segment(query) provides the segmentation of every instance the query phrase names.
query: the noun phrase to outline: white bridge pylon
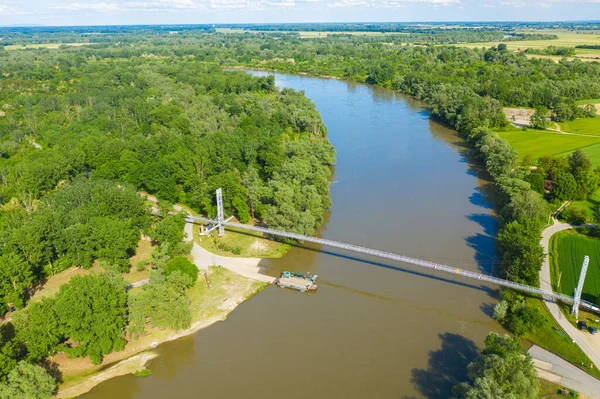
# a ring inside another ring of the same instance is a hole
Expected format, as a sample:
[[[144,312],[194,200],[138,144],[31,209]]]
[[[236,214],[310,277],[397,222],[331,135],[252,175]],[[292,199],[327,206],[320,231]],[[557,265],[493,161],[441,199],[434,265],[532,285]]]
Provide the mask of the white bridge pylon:
[[[576,287],[574,295],[574,301],[572,309],[572,314],[574,314],[578,323],[578,314],[579,308],[581,301],[581,297],[585,279],[589,263],[589,256],[586,255],[584,258],[582,267],[577,287]]]

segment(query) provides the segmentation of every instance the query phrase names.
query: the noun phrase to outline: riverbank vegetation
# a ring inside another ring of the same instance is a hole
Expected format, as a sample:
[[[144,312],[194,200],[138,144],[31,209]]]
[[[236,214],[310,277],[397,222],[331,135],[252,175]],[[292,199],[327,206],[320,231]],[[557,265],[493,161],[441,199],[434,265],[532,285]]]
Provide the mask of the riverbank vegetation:
[[[214,189],[223,187],[225,211],[241,220],[310,235],[321,222],[329,204],[329,167],[334,161],[334,152],[326,137],[326,129],[314,105],[301,93],[275,87],[273,77],[253,77],[221,68],[239,66],[334,76],[399,90],[429,103],[434,117],[459,131],[496,183],[500,227],[499,240],[501,276],[536,286],[543,254],[539,244],[539,232],[559,200],[587,197],[598,178],[588,168],[558,159],[533,173],[518,167],[516,151],[495,132],[508,128],[503,106],[559,109],[570,106],[572,101],[600,97],[600,64],[569,61],[553,62],[510,51],[506,43],[486,49],[448,46],[405,45],[401,38],[345,35],[309,40],[291,34],[207,34],[192,31],[170,36],[163,31],[121,31],[113,26],[114,35],[98,35],[98,42],[89,46],[0,51],[1,81],[0,154],[0,250],[1,290],[4,306],[22,307],[43,278],[75,265],[87,267],[99,259],[107,273],[73,279],[53,297],[32,305],[23,315],[15,336],[2,342],[8,356],[3,379],[24,359],[35,362],[57,351],[91,358],[97,362],[125,345],[126,332],[144,334],[142,319],[173,328],[184,328],[192,322],[185,308],[189,280],[179,271],[164,276],[162,269],[181,252],[182,225],[180,216],[153,221],[148,205],[135,194],[142,189],[167,202],[181,202],[206,215],[215,216]],[[127,269],[142,230],[160,245],[151,263],[159,270],[138,294],[151,302],[129,298],[119,273]],[[77,315],[55,307],[69,304],[88,286],[114,301],[116,309],[106,310],[110,329],[94,329],[97,320],[88,311],[93,302],[77,303]],[[516,297],[506,296],[509,326],[530,325],[535,329],[536,310]],[[173,297],[178,311],[170,314],[151,298]],[[43,323],[52,323],[49,336],[34,345],[32,338]],[[77,317],[89,317],[89,330],[80,330],[71,322]],[[545,197],[540,188],[544,180],[556,180],[550,195]],[[47,320],[41,316],[55,312],[57,316]],[[46,31],[44,41],[54,34]]]
[[[14,311],[11,321],[2,326],[0,381],[11,383],[11,372],[23,362],[45,366],[54,380],[60,380],[60,372],[53,374],[51,357],[88,358],[97,365],[113,353],[122,353],[128,341],[145,335],[148,324],[172,331],[189,329],[194,320],[189,294],[198,271],[183,255],[189,252],[192,243],[183,243],[183,215],[162,218],[152,215],[150,205],[137,192],[142,190],[157,196],[164,203],[182,202],[207,216],[215,216],[214,189],[223,187],[226,212],[240,219],[310,235],[320,223],[329,204],[329,167],[334,161],[334,152],[326,137],[326,130],[313,103],[301,93],[275,88],[273,77],[255,78],[241,72],[223,71],[218,65],[202,63],[181,53],[165,56],[148,56],[145,50],[122,58],[116,43],[111,51],[87,45],[88,55],[71,53],[76,47],[0,52],[1,69],[0,114],[0,309]],[[134,266],[139,278],[150,273],[150,283],[128,292],[122,274],[131,271],[131,260],[140,248],[140,235],[150,237],[154,246],[151,257],[140,258]],[[74,266],[103,271],[74,277],[39,300],[26,306],[46,280]]]
[[[83,394],[102,381],[121,375],[130,374],[143,369],[145,361],[140,364],[135,360],[131,365],[128,359],[137,357],[150,358],[154,357],[153,353],[148,351],[159,343],[176,339],[208,326],[218,321],[225,320],[230,312],[238,305],[262,290],[266,284],[242,277],[222,267],[210,267],[206,274],[211,287],[207,286],[203,275],[195,285],[185,290],[185,304],[191,317],[187,328],[175,331],[169,328],[159,327],[151,321],[143,327],[143,331],[135,339],[132,335],[139,332],[129,327],[127,333],[128,341],[123,351],[110,353],[99,366],[86,359],[70,359],[61,353],[49,359],[63,371],[59,394],[60,398],[70,398]],[[142,305],[146,309],[154,308],[152,315],[165,317],[159,319],[155,317],[154,322],[167,324],[170,320],[176,320],[179,316],[167,314],[167,304],[158,303],[160,298],[150,299],[149,305]],[[128,296],[130,302],[147,295],[142,286],[129,291]],[[91,374],[95,376],[92,382],[88,378]],[[135,318],[135,314],[128,316]]]
[[[536,371],[528,354],[523,355],[522,348],[518,339],[506,336],[502,337],[494,333],[490,333],[485,340],[485,347],[480,354],[467,368],[470,381],[461,383],[453,388],[454,399],[489,398],[497,398],[510,397],[526,399],[537,399],[540,388]]]
[[[315,41],[302,41],[290,36],[268,44],[269,52],[251,45],[252,40],[236,41],[233,33],[227,56],[218,55],[224,64],[237,64],[286,72],[298,72],[341,77],[396,89],[428,102],[432,109],[433,116],[456,129],[469,144],[495,181],[497,190],[496,203],[500,217],[498,240],[501,276],[511,280],[535,286],[539,284],[539,274],[543,258],[543,251],[540,245],[540,230],[547,223],[549,214],[565,200],[585,198],[598,187],[598,175],[591,170],[591,161],[580,150],[567,157],[546,159],[536,171],[518,167],[518,153],[494,131],[506,131],[508,123],[503,112],[504,106],[552,109],[560,113],[562,108],[569,109],[575,100],[598,97],[600,93],[600,64],[566,61],[557,64],[549,60],[527,58],[524,54],[515,53],[500,45],[487,49],[447,47],[384,46],[354,37],[326,38]],[[504,323],[518,335],[528,335],[533,339],[545,337],[531,334],[543,326],[543,314],[521,295],[506,294],[499,306],[507,308]],[[554,183],[547,194],[546,180]],[[265,42],[265,38],[255,37],[257,43]],[[548,347],[548,342],[540,342],[541,346]],[[574,345],[573,350],[585,355]],[[589,144],[594,144],[596,139],[592,137]],[[564,146],[556,151],[565,151]]]

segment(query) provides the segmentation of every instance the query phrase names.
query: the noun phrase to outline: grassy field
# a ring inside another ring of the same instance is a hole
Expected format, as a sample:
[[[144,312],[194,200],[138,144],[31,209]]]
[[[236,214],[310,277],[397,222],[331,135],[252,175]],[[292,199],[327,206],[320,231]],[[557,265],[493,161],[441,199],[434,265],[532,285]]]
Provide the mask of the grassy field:
[[[530,297],[526,302],[531,306],[537,308],[542,316],[546,321],[542,327],[532,333],[527,334],[524,339],[533,344],[537,345],[550,351],[595,377],[600,379],[600,370],[596,367],[590,370],[589,366],[592,362],[585,354],[569,337],[554,320],[541,299]]]
[[[600,116],[596,116],[595,118],[579,118],[572,121],[564,122],[559,122],[560,127],[562,131],[571,133],[592,135],[596,135],[600,136]]]
[[[80,46],[89,45],[93,43],[41,43],[37,44],[33,44],[28,44],[10,45],[4,46],[5,51],[6,50],[31,49],[47,48],[48,49],[58,49],[61,45],[78,47]]]
[[[590,104],[600,104],[600,99],[586,99],[582,100],[579,100],[575,102],[575,103],[579,105]]]
[[[545,32],[539,31],[542,33],[555,34],[559,38],[555,40],[537,40],[509,41],[505,42],[510,50],[514,50],[530,48],[535,49],[542,49],[549,46],[570,47],[575,47],[576,45],[591,44],[600,44],[600,34],[596,33],[590,34],[579,34],[568,31],[553,30]],[[576,49],[576,57],[585,60],[591,61],[596,58],[600,58],[600,50],[584,49]],[[471,43],[457,44],[461,46],[473,48],[478,47],[489,47],[496,46],[501,42],[485,42],[483,43]],[[551,56],[530,55],[533,57],[549,58],[559,60],[563,57]]]
[[[194,239],[200,246],[213,253],[224,256],[252,257],[261,258],[280,258],[290,249],[290,245],[270,240],[259,233],[247,231],[237,230],[228,227],[224,237],[218,237],[214,231],[212,236],[199,236],[199,227],[197,224],[194,228]],[[239,250],[239,253],[234,253],[235,249]]]
[[[274,258],[280,258],[290,249],[289,245],[271,240],[267,238],[262,234],[254,232],[233,229],[228,227],[224,237],[217,237],[216,230],[212,236],[199,236],[200,225],[193,225],[193,232],[194,240],[203,248],[213,253],[224,256],[239,257]],[[200,216],[199,214],[187,206],[179,204],[181,208],[193,216]],[[232,249],[239,249],[239,253],[232,252]]]
[[[600,144],[597,144],[581,148],[588,156],[594,168],[600,166]],[[569,156],[575,149],[560,153],[553,155],[560,156]]]
[[[525,130],[511,130],[498,132],[499,135],[506,140],[518,153],[521,158],[527,155],[536,160],[545,155],[566,155],[578,148],[582,148],[589,155],[593,165],[600,164],[600,146],[597,152],[588,147],[600,144],[600,138],[564,135],[547,131]]]
[[[587,255],[591,258],[583,288],[582,299],[595,303],[600,293],[600,240],[581,235],[574,231],[564,231],[556,234],[551,241],[552,262],[554,271],[552,274],[556,277],[557,273],[562,272],[562,276],[560,280],[560,285],[557,287],[559,291],[568,295],[573,295],[576,286],[578,282],[584,256]],[[553,278],[556,287],[558,282]]]

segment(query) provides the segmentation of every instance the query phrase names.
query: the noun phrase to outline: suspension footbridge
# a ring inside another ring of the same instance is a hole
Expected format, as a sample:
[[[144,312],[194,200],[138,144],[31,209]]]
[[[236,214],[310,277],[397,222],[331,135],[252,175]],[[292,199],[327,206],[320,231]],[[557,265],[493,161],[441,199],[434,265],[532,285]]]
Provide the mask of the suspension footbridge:
[[[222,208],[222,194],[220,188],[217,192],[217,202],[219,210],[217,219],[213,219],[201,217],[187,217],[188,221],[207,223],[213,226],[208,232],[218,228],[219,235],[223,235],[225,227],[261,233],[266,235],[282,237],[303,242],[313,243],[365,255],[373,256],[428,269],[437,272],[449,274],[472,280],[489,283],[544,297],[571,304],[577,304],[581,307],[596,312],[600,312],[600,308],[592,303],[574,298],[570,296],[519,283],[439,263],[419,259],[403,255],[323,238],[309,236],[262,227],[242,224],[224,219]]]

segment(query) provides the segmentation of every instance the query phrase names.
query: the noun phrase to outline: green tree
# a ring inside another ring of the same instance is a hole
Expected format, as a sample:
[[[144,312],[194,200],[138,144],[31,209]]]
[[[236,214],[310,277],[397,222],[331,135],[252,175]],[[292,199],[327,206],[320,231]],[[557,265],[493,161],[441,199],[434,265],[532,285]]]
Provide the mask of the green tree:
[[[547,176],[546,171],[539,167],[535,172],[529,173],[525,176],[524,180],[530,183],[532,190],[538,193],[543,194],[545,193],[545,181]]]
[[[77,276],[61,287],[55,298],[55,309],[58,317],[60,333],[74,342],[75,344],[65,349],[68,355],[75,357],[89,356],[93,364],[100,364],[104,356],[114,351],[122,351],[125,345],[124,335],[127,322],[127,295],[124,282],[121,276],[114,274],[106,274],[99,275]]]
[[[544,319],[536,308],[520,303],[516,303],[512,307],[506,320],[506,324],[511,331],[517,336],[522,336],[538,329],[543,325]]]
[[[549,208],[547,203],[540,194],[532,190],[528,190],[521,193],[516,193],[512,195],[508,203],[502,208],[500,213],[504,222],[508,222],[514,220],[530,220],[535,223],[542,224],[547,220],[549,213]]]
[[[179,330],[187,328],[191,325],[191,313],[185,289],[190,285],[190,277],[177,271],[166,277],[162,271],[157,270],[150,273],[150,283],[145,285],[140,293],[132,294],[129,299],[129,330],[134,338],[139,336],[144,332],[147,321],[159,328],[169,328],[173,330]]]
[[[169,254],[171,252],[169,249],[169,243],[165,243],[153,249],[152,256],[150,262],[154,269],[164,270],[171,258]]]
[[[548,118],[548,109],[544,107],[540,107],[536,109],[535,113],[531,116],[530,121],[531,126],[536,129],[545,129],[549,127],[550,122]]]
[[[573,106],[563,102],[560,102],[554,106],[553,113],[555,121],[561,122],[573,120],[576,116],[574,111]]]
[[[573,175],[568,172],[564,172],[557,175],[553,182],[551,193],[552,197],[561,201],[579,199],[577,198],[578,192],[578,188],[577,183]]]
[[[184,236],[185,216],[181,213],[174,216],[168,216],[159,221],[152,230],[150,230],[149,234],[153,241],[157,242],[162,245],[167,244],[170,251],[183,240]]]
[[[503,300],[496,304],[494,308],[493,318],[498,321],[502,323],[505,319],[508,313],[508,307],[509,305],[507,301]]]
[[[28,399],[50,399],[53,395],[56,389],[56,381],[52,378],[44,368],[22,361],[9,373],[7,384],[0,384],[0,399],[13,399],[17,398]]]
[[[30,304],[26,309],[15,316],[14,323],[17,333],[17,340],[25,346],[27,353],[26,359],[33,362],[37,362],[55,353],[63,339],[56,309],[56,304],[53,298],[44,298],[39,302]]]
[[[464,382],[454,387],[453,391],[456,399],[512,398],[517,399],[537,399],[539,391],[539,384],[536,371],[531,361],[531,357],[526,353],[524,354],[518,338],[503,337],[491,332],[486,338],[485,347],[480,356],[467,367],[470,382]]]
[[[35,278],[31,265],[21,256],[11,252],[0,254],[0,293],[5,303],[12,303],[17,307],[23,307],[25,303],[27,289],[31,286]]]
[[[585,209],[577,204],[570,204],[567,208],[562,211],[562,217],[570,223],[575,225],[582,224],[586,223],[587,219],[587,213]]]
[[[591,170],[591,162],[588,156],[582,149],[578,148],[572,153],[568,159],[570,168],[571,168],[571,172],[576,179],[582,174]]]
[[[198,278],[199,272],[198,267],[194,264],[184,257],[177,257],[170,260],[167,264],[165,270],[165,275],[168,277],[175,272],[179,272],[183,275],[187,275],[190,279],[190,283],[188,288],[194,286]]]
[[[537,224],[529,220],[524,220],[519,222],[515,221],[506,224],[498,234],[498,238],[500,253],[500,263],[502,274],[511,280],[531,285],[535,285],[538,280],[538,276],[544,256],[542,247],[540,245],[540,232]]]
[[[8,327],[8,323],[0,326],[0,383],[5,382],[10,371],[14,369],[18,361],[21,357],[21,346],[17,340],[13,339],[12,333]]]

